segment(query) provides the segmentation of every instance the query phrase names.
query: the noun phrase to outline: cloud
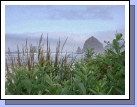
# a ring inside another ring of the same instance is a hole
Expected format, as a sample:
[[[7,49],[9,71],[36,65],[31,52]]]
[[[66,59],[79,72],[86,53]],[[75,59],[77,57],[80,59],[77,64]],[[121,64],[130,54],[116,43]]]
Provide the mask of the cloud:
[[[111,20],[114,18],[109,14],[110,10],[111,7],[105,6],[63,6],[70,9],[66,10],[61,8],[64,8],[60,6],[59,6],[57,7],[56,7],[53,9],[52,10],[50,14],[49,13],[49,18],[52,19],[61,19],[76,20],[83,20],[96,19],[94,18],[101,19]]]
[[[6,17],[10,17],[9,16],[10,13],[18,15],[21,15],[24,19],[29,19],[27,18],[34,19],[32,18],[39,19],[46,19],[59,20],[63,19],[68,20],[87,20],[94,19],[107,20],[111,20],[113,19],[113,15],[111,14],[114,10],[119,9],[120,12],[124,7],[125,6],[120,6],[106,5],[102,6],[104,5],[98,6],[100,5],[86,5],[88,6],[82,5],[75,5],[73,6],[69,5],[61,6],[63,5],[51,6],[27,6],[23,5],[25,6],[6,6]],[[27,17],[23,17],[25,15],[27,15]],[[14,18],[12,15],[11,18],[13,17]],[[18,18],[17,19],[18,21]]]
[[[121,38],[125,39],[125,30],[123,29],[119,29],[116,31],[111,30],[107,31],[102,31],[94,33],[95,37],[99,39],[98,40],[102,43],[103,43],[104,47],[106,44],[105,45],[104,40],[107,41],[113,42],[112,41],[114,38],[115,40],[115,34],[118,33],[122,33],[123,35],[123,37]]]
[[[111,14],[115,9],[119,9],[121,11],[122,8],[124,8],[124,6],[112,6],[114,5],[106,6],[94,6],[96,5],[92,6],[88,5],[89,6],[63,6],[67,8],[65,9],[61,6],[57,6],[51,10],[51,13],[50,13],[48,18],[51,19],[60,19],[75,20],[83,20],[96,19],[107,20],[111,20],[113,19],[113,15]]]
[[[105,47],[106,43],[105,45],[104,40],[112,42],[112,41],[115,37],[116,31],[103,31],[99,32],[96,32],[92,34],[78,34],[63,32],[54,32],[48,33],[49,42],[50,42],[51,51],[54,52],[56,51],[57,41],[58,43],[60,37],[61,46],[62,46],[66,39],[68,37],[67,41],[64,47],[63,52],[73,52],[71,51],[76,52],[76,51],[79,45],[82,49],[84,44],[84,43],[89,37],[93,36],[99,40]],[[8,48],[9,47],[12,51],[16,51],[17,47],[17,43],[21,49],[22,48],[22,44],[25,45],[26,38],[28,38],[28,44],[32,44],[32,45],[36,46],[38,41],[39,41],[41,34],[42,33],[24,33],[20,34],[6,34],[5,37],[5,49],[7,52]],[[43,35],[43,43],[46,43],[47,33],[48,32],[44,32]],[[125,38],[125,30],[123,29],[118,29],[117,31],[118,33],[122,33],[124,35],[123,38]],[[46,47],[43,48],[46,50]]]

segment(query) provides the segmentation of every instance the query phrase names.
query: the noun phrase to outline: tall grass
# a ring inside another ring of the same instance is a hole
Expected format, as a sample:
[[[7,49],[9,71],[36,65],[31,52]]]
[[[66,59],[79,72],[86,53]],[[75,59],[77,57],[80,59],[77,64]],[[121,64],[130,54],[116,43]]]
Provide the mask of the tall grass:
[[[98,54],[94,59],[93,57],[94,51],[92,48],[87,50],[85,54],[85,59],[84,59],[80,61],[79,62],[75,61],[76,57],[72,58],[72,61],[67,61],[69,56],[66,51],[66,56],[62,56],[62,52],[65,45],[67,41],[67,37],[64,42],[62,46],[61,47],[60,41],[60,37],[58,42],[57,43],[55,56],[55,60],[53,61],[51,60],[50,43],[48,39],[48,34],[46,40],[46,44],[43,43],[43,36],[42,34],[37,45],[35,48],[32,44],[28,45],[28,42],[26,38],[26,46],[22,45],[22,50],[23,54],[20,54],[20,50],[17,44],[17,48],[18,56],[16,62],[10,51],[10,49],[8,49],[8,53],[9,55],[7,60],[6,58],[6,66],[7,74],[6,76],[7,80],[5,83],[5,87],[6,89],[5,94],[10,95],[78,95],[82,94],[87,95],[103,95],[101,94],[108,95],[124,95],[125,93],[125,63],[124,65],[125,59],[125,51],[121,52],[120,53],[120,49],[123,47],[119,47],[119,42],[117,42],[121,39],[122,35],[123,34],[116,34],[116,39],[114,39],[112,45],[112,49],[110,49],[106,50],[103,54]],[[34,62],[34,53],[36,49],[38,53],[38,62]],[[26,56],[26,64],[22,59],[22,57],[23,59],[25,54]],[[11,66],[7,64],[8,60],[12,61]],[[44,52],[44,44],[46,47],[46,52]],[[58,58],[61,56],[61,59]],[[114,48],[115,52],[113,50]],[[12,73],[11,71],[12,68]]]
[[[8,73],[9,71],[9,69],[18,68],[22,66],[24,66],[27,70],[31,72],[32,71],[34,70],[35,63],[38,63],[42,68],[43,66],[45,71],[48,67],[54,67],[54,77],[58,75],[59,71],[60,66],[61,67],[65,67],[62,69],[65,71],[64,76],[66,72],[67,60],[66,54],[63,60],[63,58],[59,60],[59,56],[63,57],[62,56],[62,51],[64,47],[67,40],[67,37],[63,44],[61,50],[60,49],[61,45],[60,47],[60,37],[59,40],[57,43],[56,50],[55,59],[53,62],[51,59],[50,45],[48,37],[48,35],[47,33],[46,44],[42,44],[43,38],[43,34],[42,34],[39,40],[37,45],[37,49],[35,49],[33,45],[31,43],[28,48],[28,40],[26,38],[26,42],[25,47],[22,43],[22,54],[20,54],[20,50],[18,44],[17,47],[17,61],[14,60],[14,56],[12,56],[12,55],[9,48],[8,49],[8,56],[11,58],[9,59],[6,58],[6,69]],[[38,54],[38,62],[34,62],[34,54],[35,50],[37,50]],[[46,45],[46,52],[43,51],[44,45]],[[11,65],[8,65],[7,61],[11,61],[12,62]],[[61,69],[60,71],[60,75],[62,75]],[[25,59],[24,57],[25,55]]]

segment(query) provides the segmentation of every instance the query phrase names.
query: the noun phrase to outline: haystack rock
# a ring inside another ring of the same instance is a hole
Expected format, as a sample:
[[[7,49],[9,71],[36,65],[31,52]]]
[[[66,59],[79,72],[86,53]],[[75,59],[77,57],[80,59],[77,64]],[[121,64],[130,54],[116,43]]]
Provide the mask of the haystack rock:
[[[85,42],[83,47],[82,52],[85,52],[86,50],[86,48],[94,48],[94,52],[101,53],[102,53],[104,49],[103,48],[103,44],[99,42],[96,38],[92,36],[93,37],[88,38]]]
[[[80,47],[79,46],[76,52],[77,53],[81,53],[82,51]]]

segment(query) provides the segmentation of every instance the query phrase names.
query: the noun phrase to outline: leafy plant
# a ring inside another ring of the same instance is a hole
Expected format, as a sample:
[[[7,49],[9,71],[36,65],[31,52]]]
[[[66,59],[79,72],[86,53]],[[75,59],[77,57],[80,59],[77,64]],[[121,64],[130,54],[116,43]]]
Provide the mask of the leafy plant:
[[[88,48],[85,53],[85,59],[77,62],[74,57],[69,63],[67,60],[69,56],[67,54],[59,60],[58,58],[60,54],[60,39],[58,43],[57,43],[55,59],[54,62],[50,60],[50,47],[47,35],[47,48],[46,55],[43,50],[42,37],[41,35],[41,37],[38,44],[38,62],[34,62],[34,49],[32,45],[30,47],[30,52],[32,53],[29,57],[28,50],[29,48],[27,46],[27,39],[26,41],[26,45],[23,49],[24,54],[27,53],[27,62],[26,66],[21,60],[21,55],[18,48],[18,56],[17,65],[14,61],[12,56],[9,49],[9,53],[10,59],[12,61],[11,66],[12,72],[10,72],[9,64],[8,66],[7,63],[7,58],[6,61],[6,68],[8,72],[7,73],[6,77],[7,81],[5,83],[5,94],[8,95],[124,95],[125,93],[125,51],[120,52],[123,46],[124,48],[124,45],[120,46],[119,42],[122,38],[122,34],[116,34],[116,37],[111,44],[108,41],[107,44],[111,45],[111,47],[111,48],[106,50],[103,54],[95,54],[94,49],[92,48]],[[62,52],[64,46],[66,42],[67,41],[65,41],[62,47],[61,52]],[[36,47],[35,50],[36,52]]]

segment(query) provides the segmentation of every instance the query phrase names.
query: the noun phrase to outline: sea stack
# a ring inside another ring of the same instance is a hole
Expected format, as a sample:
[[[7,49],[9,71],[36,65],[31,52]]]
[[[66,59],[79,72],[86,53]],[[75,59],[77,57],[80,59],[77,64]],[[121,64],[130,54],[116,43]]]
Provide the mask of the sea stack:
[[[85,41],[82,51],[83,52],[85,52],[87,48],[94,48],[94,52],[101,53],[103,52],[103,44],[98,41],[100,40],[98,40],[94,37],[93,36],[89,38]]]
[[[79,46],[76,52],[77,53],[81,53],[82,51],[80,47]]]

